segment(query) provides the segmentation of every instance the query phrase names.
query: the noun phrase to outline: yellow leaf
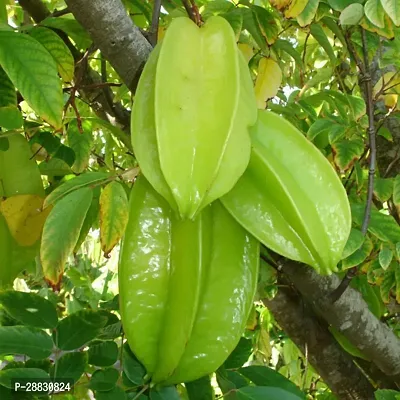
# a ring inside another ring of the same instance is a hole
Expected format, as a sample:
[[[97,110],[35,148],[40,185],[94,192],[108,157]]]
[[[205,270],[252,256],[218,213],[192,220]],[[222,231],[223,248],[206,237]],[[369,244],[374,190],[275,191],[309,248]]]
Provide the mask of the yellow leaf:
[[[0,206],[0,210],[6,221],[12,236],[20,246],[31,246],[39,240],[42,232],[43,226],[51,207],[42,210],[44,198],[36,195],[15,195],[1,202]]]
[[[279,10],[285,9],[290,3],[290,0],[271,0],[270,3],[271,5],[275,7]]]
[[[285,12],[285,18],[289,19],[290,18],[295,18],[299,15],[300,15],[308,3],[308,0],[292,0],[289,7]]]
[[[398,95],[394,94],[389,94],[384,96],[384,102],[386,107],[391,109],[395,107],[397,104],[398,99]]]
[[[245,58],[247,62],[248,63],[253,56],[254,55],[253,48],[249,45],[245,43],[239,43],[238,46],[239,50],[241,51]]]
[[[277,62],[270,58],[262,58],[259,63],[257,77],[255,85],[255,91],[257,102],[258,108],[265,109],[266,103],[267,100],[276,96],[282,81],[282,72]]]

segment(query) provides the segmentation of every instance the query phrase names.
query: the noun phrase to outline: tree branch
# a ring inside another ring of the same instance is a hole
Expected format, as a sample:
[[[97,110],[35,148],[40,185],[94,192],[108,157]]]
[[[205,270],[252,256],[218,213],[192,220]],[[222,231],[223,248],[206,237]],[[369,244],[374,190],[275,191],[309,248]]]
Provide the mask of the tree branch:
[[[372,314],[359,292],[349,287],[335,303],[331,303],[330,294],[338,285],[340,280],[336,275],[326,276],[320,276],[310,267],[288,260],[283,266],[283,271],[288,278],[324,319],[348,338],[351,342],[380,368],[386,375],[391,376],[400,374],[400,339],[383,323]]]
[[[153,10],[151,26],[150,33],[150,41],[153,46],[154,47],[157,43],[158,32],[161,4],[161,0],[154,0]]]
[[[138,28],[133,24],[120,0],[66,0],[68,7],[72,12],[75,17],[87,31],[90,35],[94,43],[101,51],[130,90],[134,93],[138,82],[140,74],[152,48],[151,44],[147,41]]]
[[[308,308],[303,307],[303,301],[302,297],[289,288],[281,287],[273,300],[264,299],[263,302],[272,313],[279,324],[303,353],[307,355],[310,363],[336,396],[342,400],[360,399],[365,400],[374,399],[374,389],[368,380],[354,363],[352,357],[341,348],[325,326],[319,324],[317,316]]]

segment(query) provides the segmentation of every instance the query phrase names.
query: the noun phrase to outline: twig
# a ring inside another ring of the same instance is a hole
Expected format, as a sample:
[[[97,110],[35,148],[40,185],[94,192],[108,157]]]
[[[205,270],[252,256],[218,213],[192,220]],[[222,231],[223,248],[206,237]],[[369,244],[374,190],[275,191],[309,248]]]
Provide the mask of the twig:
[[[161,0],[154,0],[152,19],[150,31],[149,40],[153,47],[157,44],[158,31],[161,5]]]
[[[71,13],[71,12],[67,6],[66,8],[65,8],[61,10],[56,10],[50,15],[53,17],[58,17],[63,16],[67,14]]]
[[[368,121],[369,155],[369,164],[368,183],[367,198],[361,230],[362,234],[365,236],[367,232],[370,219],[373,197],[374,178],[376,163],[376,132],[374,120],[374,98],[373,98],[367,45],[365,30],[361,28],[362,45],[364,61],[359,58],[352,45],[350,38],[347,33],[345,36],[347,46],[350,53],[353,57],[360,71],[360,78],[359,82],[364,84],[364,95],[366,102]],[[345,276],[337,288],[331,293],[331,300],[333,304],[340,298],[349,285],[352,279],[357,274],[357,267],[353,267],[347,271]]]
[[[193,0],[182,0],[182,3],[190,19],[198,25],[202,24],[201,23],[201,17],[199,13],[198,9]]]

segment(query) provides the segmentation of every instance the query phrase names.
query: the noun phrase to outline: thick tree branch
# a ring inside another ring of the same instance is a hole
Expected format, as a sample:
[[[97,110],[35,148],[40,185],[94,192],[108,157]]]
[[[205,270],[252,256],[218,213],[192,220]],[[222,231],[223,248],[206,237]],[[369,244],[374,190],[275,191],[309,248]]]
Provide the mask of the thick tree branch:
[[[301,293],[308,300],[327,322],[344,334],[349,340],[381,369],[386,375],[391,376],[400,374],[400,339],[383,323],[372,314],[359,292],[349,287],[335,303],[331,302],[330,295],[338,285],[340,280],[336,275],[326,276],[320,276],[310,267],[288,260],[283,266],[283,271],[289,279]]]
[[[133,24],[120,0],[66,0],[68,7],[72,12],[77,20],[89,33],[96,47],[100,49],[102,53],[110,63],[130,90],[134,92],[136,88],[141,71],[148,56],[152,48],[150,44],[141,33],[139,29]]]
[[[351,356],[341,348],[325,326],[319,324],[316,315],[308,308],[304,308],[301,296],[289,288],[281,287],[273,300],[264,299],[264,303],[273,314],[279,324],[303,353],[307,354],[308,360],[339,400],[349,400],[360,399],[365,400],[374,399],[374,389],[369,381],[354,363]]]

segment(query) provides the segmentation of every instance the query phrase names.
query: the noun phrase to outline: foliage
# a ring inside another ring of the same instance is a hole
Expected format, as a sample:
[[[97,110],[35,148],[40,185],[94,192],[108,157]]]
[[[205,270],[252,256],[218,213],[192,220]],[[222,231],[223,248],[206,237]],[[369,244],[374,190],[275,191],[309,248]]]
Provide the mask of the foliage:
[[[168,399],[211,400],[221,396],[225,399],[334,399],[333,394],[294,343],[281,328],[261,300],[276,293],[278,276],[268,250],[263,249],[257,300],[238,346],[212,376],[166,388],[148,388],[145,370],[126,344],[119,307],[117,273],[119,245],[127,223],[129,192],[140,169],[130,144],[128,114],[134,96],[102,53],[92,43],[89,35],[68,10],[62,0],[43,1],[50,13],[34,23],[21,1],[0,0],[0,194],[4,198],[0,205],[0,263],[10,262],[3,249],[17,245],[38,251],[37,240],[40,235],[40,257],[23,256],[0,293],[0,399],[10,399],[11,378],[73,379],[74,393],[56,396],[64,400],[87,399],[91,391],[97,399]],[[234,30],[239,49],[248,63],[256,92],[258,106],[280,114],[300,130],[333,165],[347,192],[352,212],[352,230],[338,266],[339,274],[356,267],[357,276],[350,284],[361,293],[371,312],[386,323],[399,337],[400,327],[397,316],[400,300],[400,177],[392,164],[376,166],[370,221],[365,235],[363,229],[365,206],[368,194],[370,108],[374,117],[377,137],[387,146],[393,145],[394,135],[386,121],[400,118],[399,88],[400,10],[397,0],[240,0],[195,0],[198,10],[204,20],[216,15],[224,17]],[[30,147],[30,157],[36,161],[45,187],[44,204],[41,187],[22,194],[7,194],[3,187],[5,175],[23,176],[25,169],[11,159],[2,163],[2,156],[16,136],[26,138]],[[123,0],[132,22],[144,32],[152,30],[153,2],[146,0]],[[173,19],[187,13],[180,0],[165,0],[162,4],[158,37],[162,38]],[[376,383],[375,399],[399,399],[400,393],[382,388]],[[341,338],[339,342],[357,357],[360,350]],[[371,97],[366,90],[369,73],[373,74]],[[13,236],[2,236],[2,229],[8,226]],[[91,82],[83,78],[89,74],[98,77]],[[313,200],[316,193],[308,192],[303,194]],[[38,398],[34,393],[21,398]],[[374,67],[367,74],[365,64]]]

